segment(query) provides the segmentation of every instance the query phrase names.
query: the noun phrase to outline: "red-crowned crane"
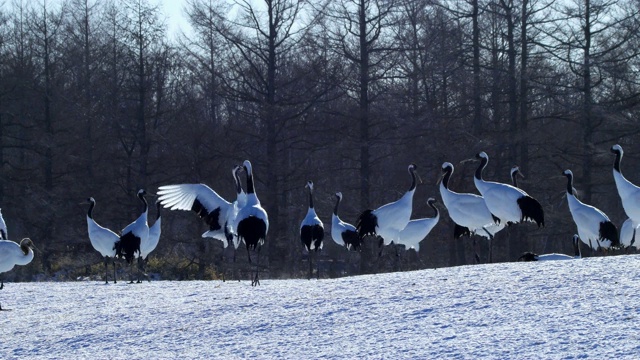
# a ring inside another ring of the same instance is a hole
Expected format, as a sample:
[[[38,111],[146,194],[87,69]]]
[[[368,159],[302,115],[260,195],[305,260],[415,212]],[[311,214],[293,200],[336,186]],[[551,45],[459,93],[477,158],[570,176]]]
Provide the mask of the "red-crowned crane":
[[[32,241],[28,238],[23,238],[19,244],[13,241],[7,240],[0,240],[0,273],[8,272],[13,269],[15,265],[27,265],[33,260],[34,256],[33,250],[35,247]],[[0,279],[0,290],[4,288],[3,280]],[[0,304],[0,310],[3,310],[1,306]]]
[[[145,197],[147,194],[144,189],[140,189],[137,194],[138,199],[143,203],[143,210],[141,215],[133,222],[125,227],[122,231],[119,240],[116,244],[116,256],[124,258],[129,265],[132,265],[134,259],[140,256],[140,248],[142,243],[148,242],[149,228],[147,220],[148,216],[148,204]],[[132,273],[130,283],[133,283],[133,275]]]
[[[243,165],[246,174],[247,192],[245,205],[240,208],[235,218],[233,227],[239,239],[243,241],[245,244],[249,261],[251,263],[250,249],[256,251],[258,257],[255,276],[252,279],[252,286],[259,285],[259,256],[261,247],[266,240],[269,224],[267,212],[262,208],[255,191],[253,170],[250,160],[244,160]]]
[[[419,252],[420,246],[420,242],[425,239],[439,221],[440,216],[439,211],[435,205],[436,199],[431,197],[427,199],[427,203],[434,211],[434,217],[415,219],[410,220],[406,227],[401,231],[399,239],[396,243],[400,245],[405,245],[406,249],[414,248],[416,252]]]
[[[410,220],[406,227],[400,232],[399,239],[394,243],[397,245],[404,245],[406,250],[413,248],[418,255],[420,249],[420,242],[425,239],[439,221],[440,215],[439,211],[435,205],[436,199],[431,197],[427,199],[427,204],[433,209],[434,213],[433,217],[414,219]],[[418,256],[418,261],[420,261]]]
[[[306,184],[305,187],[309,189],[309,205],[307,213],[304,219],[302,220],[300,228],[300,237],[301,241],[308,253],[309,265],[309,280],[312,276],[312,252],[318,253],[323,247],[324,231],[323,223],[317,215],[314,207],[313,198],[313,194],[314,186],[313,182],[309,180]],[[319,266],[316,273],[319,279]],[[316,256],[316,264],[318,260]]]
[[[525,221],[535,222],[539,227],[544,225],[544,213],[542,207],[538,201],[527,194],[526,192],[511,185],[497,182],[485,181],[482,176],[482,172],[487,165],[489,160],[488,155],[484,152],[480,152],[475,156],[480,160],[480,164],[475,173],[474,180],[476,187],[483,197],[487,207],[492,214],[507,224]]]
[[[366,210],[359,215],[356,224],[356,229],[361,240],[368,235],[375,235],[380,236],[384,245],[388,245],[392,242],[398,240],[400,232],[404,229],[410,220],[412,209],[412,204],[413,198],[417,184],[416,177],[416,172],[417,166],[411,163],[408,167],[408,171],[412,179],[410,187],[407,191],[401,198],[394,202],[386,204],[374,210]]]
[[[144,277],[150,280],[146,272],[145,266],[148,261],[148,257],[151,252],[155,250],[159,242],[161,234],[161,226],[162,222],[161,215],[161,205],[159,201],[156,201],[156,207],[157,211],[155,223],[149,227],[149,235],[147,241],[141,243],[140,251],[140,255],[138,258],[138,266]],[[140,279],[137,280],[140,282]]]
[[[554,253],[538,255],[538,254],[530,252],[526,252],[521,255],[518,261],[549,261],[566,260],[581,259],[580,242],[578,234],[574,234],[572,238],[572,242],[574,250],[574,256],[560,253]]]
[[[338,211],[341,200],[342,202],[343,196],[341,192],[335,192],[336,202],[332,218],[331,236],[335,243],[346,248],[348,250],[359,251],[361,246],[361,240],[357,232],[355,227],[351,224],[344,222],[339,218]]]
[[[452,191],[449,187],[449,182],[454,170],[453,164],[446,162],[442,164],[442,180],[440,184],[440,193],[444,204],[448,211],[450,217],[454,223],[454,239],[464,236],[478,235],[493,240],[494,235],[505,227],[504,223],[498,224],[496,218],[488,209],[482,196],[470,193],[459,193]],[[479,255],[475,253],[476,261],[479,261]],[[492,261],[492,254],[489,255],[490,261]]]
[[[621,229],[620,236],[621,244],[628,247],[634,243],[637,249],[640,244],[635,243],[636,231],[640,224],[640,188],[625,178],[621,171],[621,161],[624,153],[622,147],[618,144],[612,146],[611,152],[615,154],[615,158],[613,166],[613,176],[625,212],[629,220],[625,221]]]
[[[116,245],[120,240],[120,236],[113,231],[98,224],[93,217],[93,212],[96,202],[94,197],[88,198],[89,207],[87,215],[87,223],[89,239],[94,249],[99,252],[104,259],[105,271],[105,284],[108,284],[108,264],[110,260],[113,265],[113,280],[114,284],[117,283],[116,274],[116,265],[115,261],[116,257]]]
[[[564,170],[563,175],[567,177],[567,183],[566,194],[571,214],[574,221],[577,227],[579,237],[581,241],[595,250],[599,247],[605,248],[616,247],[620,245],[619,237],[617,227],[610,221],[609,217],[600,210],[592,206],[583,203],[575,197],[573,185],[573,174],[571,170]],[[597,245],[594,249],[593,243],[594,241]]]

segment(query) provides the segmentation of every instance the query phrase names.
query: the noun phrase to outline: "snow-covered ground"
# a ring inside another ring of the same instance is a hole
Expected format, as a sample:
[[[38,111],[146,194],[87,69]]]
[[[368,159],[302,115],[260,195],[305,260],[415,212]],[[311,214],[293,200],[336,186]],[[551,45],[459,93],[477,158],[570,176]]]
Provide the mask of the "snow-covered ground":
[[[442,359],[460,358],[473,359],[640,358],[640,256],[629,255],[562,261],[478,265],[322,280],[262,280],[260,287],[252,288],[250,282],[190,281],[181,282],[165,281],[129,285],[124,282],[106,285],[101,282],[86,281],[76,282],[6,283],[0,294],[1,307],[13,310],[0,312],[0,359],[140,358],[293,359],[331,358]]]

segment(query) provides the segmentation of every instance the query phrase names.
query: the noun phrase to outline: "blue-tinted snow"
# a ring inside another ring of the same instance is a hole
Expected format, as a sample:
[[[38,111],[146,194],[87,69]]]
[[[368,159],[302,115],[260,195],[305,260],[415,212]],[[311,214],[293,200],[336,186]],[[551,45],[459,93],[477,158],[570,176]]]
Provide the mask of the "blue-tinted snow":
[[[0,358],[222,358],[299,359],[322,358],[400,358],[520,359],[623,358],[636,359],[640,357],[640,256],[630,255],[562,261],[478,265],[411,272],[358,276],[329,280],[262,280],[260,287],[252,288],[249,281],[200,281],[178,282],[163,281],[129,285],[124,282],[106,285],[99,281],[56,283],[6,283],[0,294],[0,304],[13,310],[0,312]]]

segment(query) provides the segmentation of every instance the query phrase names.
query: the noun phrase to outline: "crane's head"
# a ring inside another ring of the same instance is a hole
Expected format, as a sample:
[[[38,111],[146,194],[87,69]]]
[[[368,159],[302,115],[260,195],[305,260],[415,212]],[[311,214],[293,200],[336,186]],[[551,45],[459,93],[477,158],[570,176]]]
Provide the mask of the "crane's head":
[[[432,205],[436,203],[438,201],[435,198],[431,197],[427,199],[427,203],[428,205]]]
[[[310,180],[308,180],[305,186],[305,188],[309,188],[310,191],[313,191],[313,182]]]
[[[483,159],[488,160],[489,158],[487,154],[483,151],[480,152],[476,154],[476,158],[480,160]]]
[[[26,255],[28,254],[30,249],[33,250],[38,250],[35,246],[30,238],[23,238],[20,242],[20,247],[23,253]]]
[[[524,176],[520,171],[520,169],[518,165],[514,165],[511,169],[510,172],[512,178],[516,178],[514,177],[519,176],[523,178],[524,178]]]
[[[90,197],[87,199],[87,203],[95,204],[95,199],[92,197]]]
[[[145,190],[144,189],[140,189],[137,193],[137,194],[139,197],[144,196],[148,195],[147,194]]]
[[[241,165],[235,164],[232,170],[232,175],[233,175],[235,179],[242,170],[243,170],[243,167]]]
[[[243,163],[244,170],[245,170],[248,176],[252,176],[252,166],[250,161],[249,160],[245,160]]]
[[[623,151],[622,147],[618,144],[616,144],[611,147],[611,152],[617,155],[623,156]]]
[[[343,196],[341,192],[337,192],[336,191],[335,196],[338,200],[342,200]]]
[[[449,162],[444,162],[441,167],[442,172],[443,174],[448,172],[452,172],[454,168],[453,164]]]
[[[563,175],[568,178],[573,178],[573,174],[571,170],[567,169],[568,170],[563,171]]]
[[[408,171],[411,173],[415,171],[416,169],[417,171],[417,165],[413,163],[411,163],[408,167]]]

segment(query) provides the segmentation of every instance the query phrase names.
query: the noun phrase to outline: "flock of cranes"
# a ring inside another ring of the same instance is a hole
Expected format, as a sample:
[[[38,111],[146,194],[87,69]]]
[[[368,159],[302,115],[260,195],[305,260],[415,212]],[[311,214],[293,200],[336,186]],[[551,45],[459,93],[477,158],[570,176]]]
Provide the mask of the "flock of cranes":
[[[233,167],[232,173],[236,190],[236,199],[232,202],[227,201],[205,184],[183,184],[160,186],[157,193],[157,218],[152,227],[148,225],[149,204],[146,199],[147,193],[142,189],[136,194],[142,205],[142,214],[118,234],[94,221],[93,212],[96,202],[92,197],[88,199],[87,225],[90,244],[104,257],[105,283],[108,283],[108,264],[113,264],[113,282],[116,283],[116,258],[124,258],[132,268],[135,259],[138,265],[138,283],[141,274],[145,276],[144,265],[149,255],[157,247],[161,232],[161,207],[176,210],[194,211],[210,228],[201,236],[221,240],[225,248],[231,243],[236,251],[244,242],[249,262],[253,264],[251,253],[257,256],[255,272],[251,274],[252,286],[259,285],[259,272],[260,250],[266,240],[269,227],[268,215],[262,207],[255,191],[253,170],[250,161],[245,160],[242,166]],[[481,151],[475,158],[480,164],[475,172],[473,181],[480,194],[454,192],[449,186],[454,170],[453,163],[444,162],[441,167],[442,173],[439,189],[441,198],[454,225],[453,238],[475,235],[492,240],[497,233],[508,226],[526,221],[545,227],[544,210],[537,200],[518,187],[517,176],[521,176],[518,166],[511,169],[512,184],[487,181],[483,178],[483,171],[489,163],[489,156]],[[332,216],[331,239],[349,251],[359,251],[368,235],[378,237],[380,247],[394,243],[418,250],[420,242],[427,237],[441,217],[434,197],[427,200],[435,216],[421,219],[411,219],[413,199],[417,184],[417,166],[411,163],[407,169],[412,180],[409,189],[397,200],[374,209],[366,209],[358,217],[355,226],[340,219],[338,213],[343,197],[341,192],[335,192],[336,201]],[[627,219],[619,231],[604,212],[579,200],[575,195],[572,171],[567,169],[562,173],[567,179],[566,195],[570,211],[577,230],[573,238],[575,251],[574,255],[524,253],[520,260],[574,259],[580,257],[579,241],[595,250],[623,246],[640,248],[639,234],[640,220],[640,188],[626,179],[620,170],[623,151],[621,145],[613,145],[611,151],[614,155],[613,176]],[[35,245],[27,237],[19,243],[7,240],[7,228],[0,212],[0,274],[11,270],[16,265],[25,265],[33,261]],[[312,273],[311,254],[323,249],[324,226],[316,212],[313,201],[314,185],[312,181],[307,181],[309,203],[307,213],[300,225],[300,240],[309,254],[309,277]],[[243,170],[246,176],[246,193],[239,176]],[[0,290],[5,286],[0,278]]]

